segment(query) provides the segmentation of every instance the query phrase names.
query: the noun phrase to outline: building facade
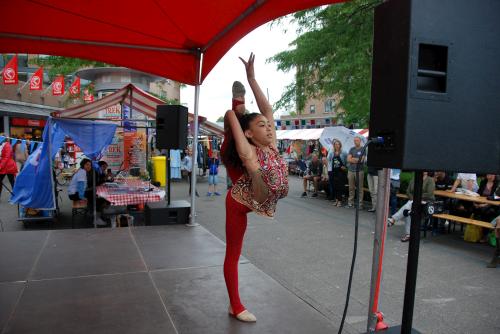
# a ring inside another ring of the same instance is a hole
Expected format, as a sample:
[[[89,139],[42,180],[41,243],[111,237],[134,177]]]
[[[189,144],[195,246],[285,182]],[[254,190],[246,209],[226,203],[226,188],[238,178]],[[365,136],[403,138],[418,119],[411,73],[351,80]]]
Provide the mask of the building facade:
[[[18,85],[4,85],[0,78],[0,133],[10,137],[40,140],[46,118],[53,112],[84,103],[83,100],[70,98],[68,94],[61,96],[53,96],[49,88],[51,83],[48,74],[44,72],[43,81],[43,91],[31,91],[26,83],[40,66],[32,65],[29,60],[38,55],[18,54]],[[74,74],[82,79],[82,87],[90,82],[94,82],[94,94],[98,99],[123,87],[130,83],[132,83],[147,92],[166,100],[176,100],[180,102],[180,84],[175,81],[122,67],[105,67],[101,68],[86,68],[78,71]],[[14,55],[0,55],[0,72]],[[65,77],[66,93],[73,79],[73,75]]]
[[[276,128],[281,130],[294,129],[301,129],[320,128],[342,124],[342,109],[338,107],[340,96],[336,93],[334,96],[323,98],[311,98],[306,101],[304,108],[291,115],[282,115],[279,120],[276,120]]]

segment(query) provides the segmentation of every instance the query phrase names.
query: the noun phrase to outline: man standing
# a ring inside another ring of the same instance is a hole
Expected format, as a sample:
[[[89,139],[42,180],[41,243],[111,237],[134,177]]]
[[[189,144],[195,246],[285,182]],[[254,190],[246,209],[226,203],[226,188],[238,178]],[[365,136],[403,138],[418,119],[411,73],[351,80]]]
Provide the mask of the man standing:
[[[181,169],[186,171],[189,185],[189,195],[191,195],[191,185],[192,169],[193,165],[192,156],[192,152],[191,148],[188,148],[187,153],[182,161]],[[198,198],[199,196],[198,191],[196,190],[195,194]]]
[[[361,157],[362,150],[360,137],[354,137],[354,146],[349,151],[347,159],[348,165],[348,178],[349,190],[348,207],[352,208],[354,203],[355,195],[355,190],[357,186],[359,194],[359,208],[362,209],[363,189],[363,184],[364,176],[363,165],[365,160],[364,157]],[[359,179],[356,180],[356,169],[359,162]]]
[[[306,197],[307,195],[307,182],[309,181],[313,181],[314,187],[314,192],[312,196],[313,197],[317,197],[318,195],[318,182],[320,181],[321,177],[322,169],[322,165],[318,158],[317,154],[313,154],[311,162],[309,164],[308,170],[308,174],[303,177],[303,186],[304,192],[302,193],[302,197]]]

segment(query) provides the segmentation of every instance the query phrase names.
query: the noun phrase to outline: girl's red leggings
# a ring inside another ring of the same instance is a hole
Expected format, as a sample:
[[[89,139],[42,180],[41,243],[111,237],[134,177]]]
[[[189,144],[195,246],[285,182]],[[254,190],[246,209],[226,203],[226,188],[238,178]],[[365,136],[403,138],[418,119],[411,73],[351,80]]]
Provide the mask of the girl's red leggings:
[[[226,254],[224,264],[224,276],[228,292],[230,303],[234,314],[236,315],[244,311],[245,309],[240,300],[238,288],[238,264],[243,244],[243,240],[247,225],[247,213],[251,211],[250,209],[234,200],[229,190],[226,197]]]

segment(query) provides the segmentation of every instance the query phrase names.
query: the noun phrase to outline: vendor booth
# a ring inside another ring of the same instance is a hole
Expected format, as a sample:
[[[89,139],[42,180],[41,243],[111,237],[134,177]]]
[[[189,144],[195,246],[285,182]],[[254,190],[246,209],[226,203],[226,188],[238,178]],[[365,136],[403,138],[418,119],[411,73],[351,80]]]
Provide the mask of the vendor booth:
[[[117,125],[117,130],[112,141],[103,155],[102,160],[106,161],[113,172],[136,170],[141,175],[146,175],[153,170],[164,171],[164,167],[155,164],[148,169],[148,162],[153,156],[161,154],[155,149],[156,123],[156,109],[158,105],[165,104],[165,102],[132,84],[129,84],[119,90],[91,103],[51,113],[54,118],[72,118],[108,121]],[[198,116],[199,132],[204,138],[215,139],[218,143],[223,135],[223,129],[208,121],[205,117]],[[151,177],[163,185],[165,184],[165,174],[154,173]],[[179,171],[173,169],[171,175],[175,178],[180,176],[180,162],[179,166],[171,165],[171,169],[179,168]],[[194,114],[188,114],[189,129],[194,129]],[[176,157],[180,158],[181,152],[171,152],[171,156]],[[164,158],[152,160],[158,164],[165,161]]]
[[[42,145],[38,145],[36,150],[30,154],[23,168],[17,176],[11,199],[11,203],[20,205],[20,220],[24,221],[30,218],[25,216],[26,211],[22,208],[47,212],[39,218],[54,218],[57,214],[57,206],[55,182],[53,167],[53,161],[56,154],[62,146],[66,136],[70,136],[82,150],[86,156],[95,161],[98,159],[111,142],[117,126],[110,123],[91,121],[54,119],[50,116],[45,126]]]

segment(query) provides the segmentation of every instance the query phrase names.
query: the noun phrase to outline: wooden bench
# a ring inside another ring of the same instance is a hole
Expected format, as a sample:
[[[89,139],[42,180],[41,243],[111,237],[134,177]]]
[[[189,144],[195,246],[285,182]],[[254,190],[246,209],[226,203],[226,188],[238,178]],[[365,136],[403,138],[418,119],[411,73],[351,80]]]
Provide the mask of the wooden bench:
[[[491,223],[473,219],[447,214],[435,214],[431,217],[433,217],[459,223],[462,224],[466,224],[478,226],[483,228],[494,229],[493,225]]]
[[[409,198],[407,194],[399,193],[397,193],[396,196],[397,198],[402,199],[408,200]]]

